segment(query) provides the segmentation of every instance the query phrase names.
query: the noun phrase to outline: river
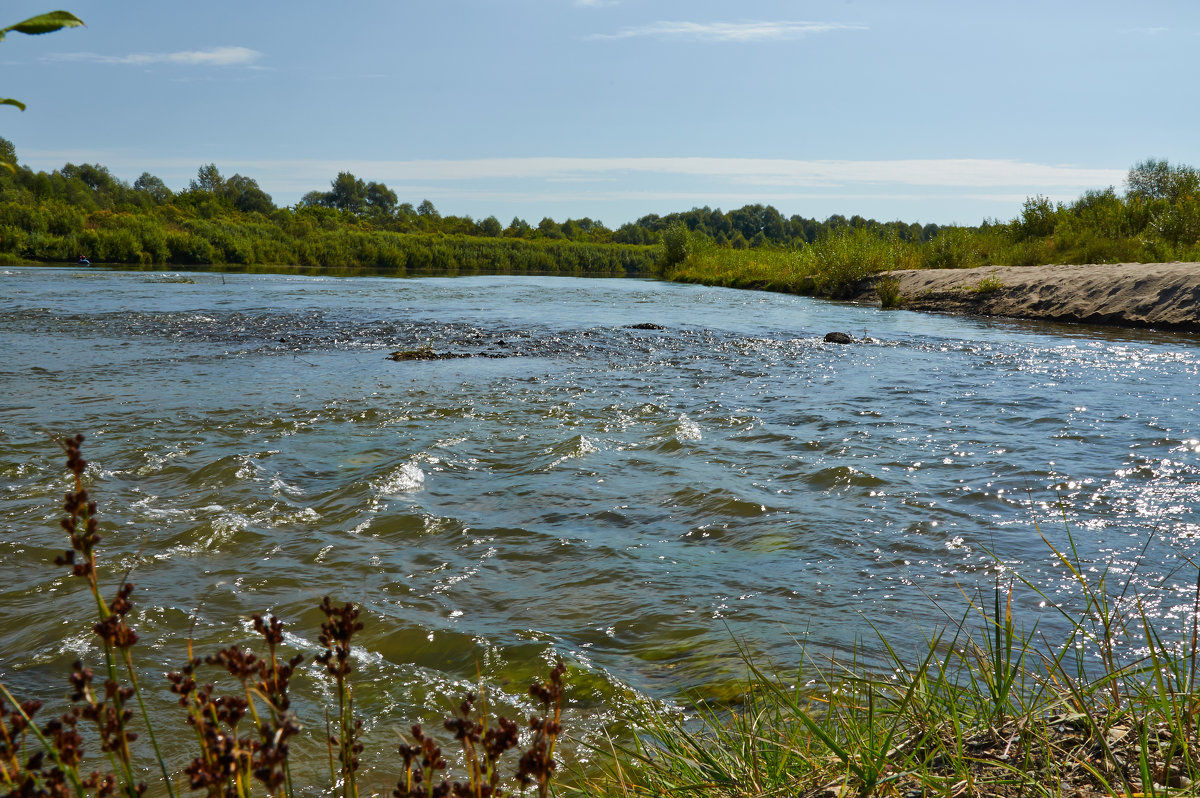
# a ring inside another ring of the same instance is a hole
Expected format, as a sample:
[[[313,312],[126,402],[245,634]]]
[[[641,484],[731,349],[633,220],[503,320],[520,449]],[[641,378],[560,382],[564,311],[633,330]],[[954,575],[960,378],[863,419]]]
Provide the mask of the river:
[[[544,277],[367,278],[6,268],[0,279],[0,679],[19,693],[54,699],[65,693],[64,669],[79,654],[94,658],[87,591],[50,562],[67,542],[57,523],[67,479],[54,437],[81,431],[102,523],[102,578],[112,591],[125,572],[133,583],[139,659],[159,672],[182,662],[190,638],[199,652],[253,639],[248,615],[269,610],[289,623],[288,644],[313,657],[323,595],[363,604],[358,702],[371,734],[447,710],[445,696],[481,680],[515,706],[523,684],[557,655],[572,663],[574,721],[598,726],[625,695],[679,700],[689,688],[721,696],[744,671],[737,648],[786,670],[799,662],[797,638],[824,652],[857,644],[877,651],[876,628],[904,650],[964,611],[967,598],[1024,574],[1045,595],[1016,583],[1013,603],[1021,623],[1052,638],[1064,626],[1046,602],[1070,599],[1073,587],[1041,537],[1062,548],[1070,530],[1085,564],[1142,593],[1151,612],[1169,625],[1190,618],[1200,518],[1200,338],[1191,335],[915,314],[789,296],[635,280]],[[314,672],[296,686],[301,711],[317,712],[330,687]],[[472,357],[422,362],[391,362],[388,352],[425,346]],[[832,329],[856,336],[851,346],[822,342]]]

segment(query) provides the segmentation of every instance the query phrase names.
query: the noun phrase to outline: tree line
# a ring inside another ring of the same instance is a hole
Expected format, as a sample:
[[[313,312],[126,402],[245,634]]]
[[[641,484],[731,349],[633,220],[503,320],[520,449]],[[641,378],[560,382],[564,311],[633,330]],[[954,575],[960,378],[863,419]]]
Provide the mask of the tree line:
[[[586,268],[643,273],[653,267],[654,252],[665,230],[681,224],[721,245],[739,248],[801,245],[840,229],[864,227],[907,240],[929,240],[939,228],[834,215],[823,221],[795,216],[785,217],[771,205],[750,205],[728,212],[706,207],[663,216],[652,214],[613,229],[592,218],[569,218],[561,222],[546,216],[534,224],[516,216],[505,225],[493,215],[483,219],[441,214],[431,201],[403,202],[390,187],[341,171],[324,191],[310,191],[293,207],[279,207],[254,179],[237,173],[226,177],[215,164],[203,164],[185,189],[174,192],[158,177],[146,171],[130,184],[101,164],[69,164],[48,173],[20,165],[15,170],[0,172],[0,254],[35,260],[73,260],[82,253],[99,262],[158,264],[228,263],[241,265],[284,263],[318,267],[333,263],[384,268],[447,268],[474,258],[478,268],[545,268],[548,256],[562,261],[566,270]],[[19,164],[12,143],[0,137],[0,161]],[[584,257],[585,245],[603,245],[610,249]]]
[[[505,224],[496,219],[441,214],[431,201],[403,202],[390,187],[341,171],[324,191],[310,191],[294,206],[279,208],[253,177],[223,174],[215,164],[203,164],[185,189],[175,192],[148,171],[129,184],[98,164],[68,164],[49,173],[22,166],[0,170],[0,258],[69,262],[82,253],[101,263],[162,264],[296,265],[309,268],[362,267],[388,271],[485,269],[647,274],[671,263],[662,245],[668,231],[729,250],[805,250],[845,236],[875,238],[912,251],[906,261],[925,267],[953,268],[976,265],[1200,259],[1200,173],[1194,168],[1151,158],[1130,168],[1123,193],[1113,187],[1089,192],[1067,204],[1036,195],[1027,199],[1019,216],[1010,221],[987,220],[975,227],[924,225],[833,215],[823,220],[784,215],[770,205],[754,204],[728,211],[706,207],[664,215],[650,214],[613,229],[594,219],[541,220],[535,225],[518,217]],[[12,143],[0,137],[0,163],[19,164]]]

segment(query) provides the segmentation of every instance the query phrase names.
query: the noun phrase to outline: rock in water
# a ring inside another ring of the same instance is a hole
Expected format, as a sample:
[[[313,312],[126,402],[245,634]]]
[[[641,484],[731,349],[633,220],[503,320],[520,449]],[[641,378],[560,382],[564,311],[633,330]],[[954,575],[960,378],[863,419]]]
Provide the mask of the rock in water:
[[[842,332],[829,332],[824,336],[824,341],[830,343],[845,344],[849,344],[853,342],[853,338],[849,334]]]

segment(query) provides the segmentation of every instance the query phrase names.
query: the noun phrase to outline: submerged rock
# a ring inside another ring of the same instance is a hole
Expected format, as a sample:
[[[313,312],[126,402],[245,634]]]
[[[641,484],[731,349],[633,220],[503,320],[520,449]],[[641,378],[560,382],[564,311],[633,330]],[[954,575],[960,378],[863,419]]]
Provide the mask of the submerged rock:
[[[852,343],[854,339],[849,334],[842,332],[829,332],[824,337],[824,342],[842,344],[848,344]]]
[[[406,350],[397,350],[388,355],[387,359],[395,361],[436,360],[442,360],[471,357],[471,355],[466,353],[460,353],[438,352],[429,347],[421,347],[421,348]]]
[[[625,329],[648,330],[660,330],[667,329],[662,325],[646,322],[637,324],[625,325]]]

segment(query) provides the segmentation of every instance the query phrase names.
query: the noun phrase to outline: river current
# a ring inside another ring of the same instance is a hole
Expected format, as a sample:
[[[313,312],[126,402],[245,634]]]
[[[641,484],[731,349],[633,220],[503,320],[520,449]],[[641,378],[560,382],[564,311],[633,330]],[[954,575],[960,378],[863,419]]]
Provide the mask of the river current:
[[[1200,336],[916,314],[770,294],[632,280],[543,277],[357,278],[7,268],[0,275],[0,680],[19,693],[60,700],[67,666],[76,656],[95,657],[87,591],[51,562],[67,543],[57,524],[67,480],[55,437],[81,431],[101,521],[101,570],[110,594],[125,573],[133,583],[139,659],[158,672],[183,662],[189,638],[200,653],[252,639],[249,614],[270,611],[289,623],[288,644],[313,658],[323,595],[363,604],[358,701],[372,733],[447,710],[445,695],[483,680],[514,706],[527,679],[559,655],[572,664],[574,718],[585,727],[631,693],[678,701],[689,688],[718,694],[744,671],[737,649],[787,670],[799,662],[798,638],[816,649],[877,648],[876,628],[901,650],[963,613],[968,599],[1022,574],[1042,591],[1013,587],[1018,620],[1052,638],[1063,622],[1046,604],[1071,599],[1073,585],[1041,537],[1064,548],[1071,533],[1085,566],[1141,593],[1151,612],[1170,625],[1191,618],[1200,505]],[[311,679],[297,681],[300,710],[319,714],[330,687],[309,664]],[[425,346],[471,357],[394,363],[389,352]],[[851,346],[823,342],[833,329],[856,336]]]

